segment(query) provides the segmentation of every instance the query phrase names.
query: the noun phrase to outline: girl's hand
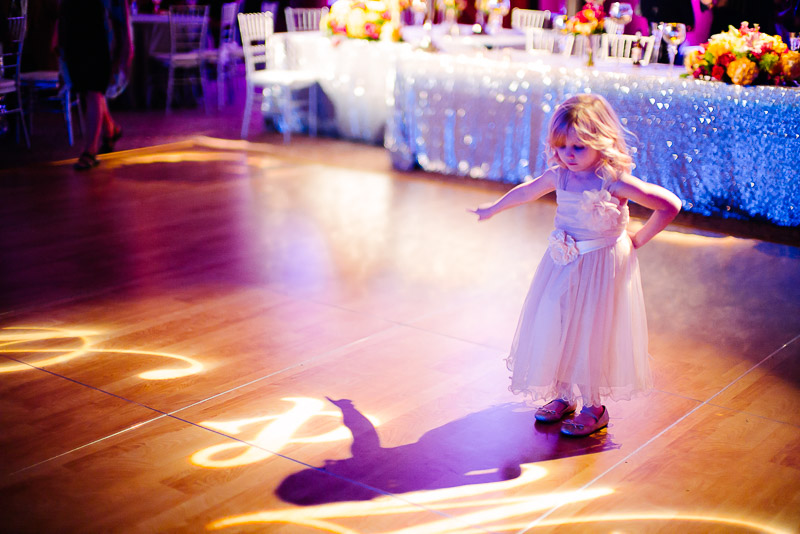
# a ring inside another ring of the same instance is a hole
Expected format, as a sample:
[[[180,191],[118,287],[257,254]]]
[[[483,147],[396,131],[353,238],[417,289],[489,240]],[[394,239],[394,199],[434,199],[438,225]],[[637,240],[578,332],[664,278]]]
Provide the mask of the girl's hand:
[[[478,215],[478,221],[482,221],[488,219],[494,215],[494,210],[492,209],[495,203],[487,203],[479,205],[478,207],[472,209],[468,209],[469,212],[474,213]]]

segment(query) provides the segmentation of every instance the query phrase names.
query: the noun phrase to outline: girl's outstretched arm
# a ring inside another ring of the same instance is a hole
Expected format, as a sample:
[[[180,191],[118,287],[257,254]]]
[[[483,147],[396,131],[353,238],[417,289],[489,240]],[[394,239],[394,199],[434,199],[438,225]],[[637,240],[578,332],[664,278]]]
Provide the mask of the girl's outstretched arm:
[[[663,187],[645,182],[640,179],[630,175],[625,175],[610,187],[609,191],[617,197],[626,198],[654,211],[645,224],[636,233],[631,236],[634,248],[638,248],[644,245],[667,226],[678,214],[682,205],[680,199],[674,194]]]
[[[478,215],[478,221],[485,220],[502,211],[521,204],[535,200],[550,192],[555,191],[556,177],[556,173],[552,170],[547,170],[545,173],[529,182],[522,183],[510,190],[504,195],[494,202],[490,203],[480,204],[477,208],[469,209],[469,211]]]

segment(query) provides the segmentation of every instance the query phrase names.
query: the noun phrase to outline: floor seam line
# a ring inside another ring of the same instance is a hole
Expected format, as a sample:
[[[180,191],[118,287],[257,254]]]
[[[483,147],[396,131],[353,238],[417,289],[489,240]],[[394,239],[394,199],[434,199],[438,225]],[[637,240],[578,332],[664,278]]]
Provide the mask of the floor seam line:
[[[610,467],[576,490],[580,492],[585,490],[626,462],[659,438],[683,421],[703,407],[712,404],[711,401],[729,389],[729,388],[800,338],[800,333],[792,339],[784,344],[757,363],[741,374],[709,398],[699,404],[642,444],[633,451],[615,463]],[[565,505],[561,504],[552,508],[527,525],[517,532],[517,534],[522,534],[535,527],[552,514]]]
[[[184,420],[173,415],[180,412],[242,388],[277,375],[316,360],[327,356],[332,353],[366,341],[381,332],[377,332],[349,343],[324,352],[296,364],[255,379],[249,382],[200,400],[188,405],[169,412],[150,406],[92,385],[80,381],[42,367],[37,367],[27,362],[3,355],[7,359],[27,366],[34,370],[41,371],[57,378],[63,379],[98,392],[138,406],[144,409],[160,414],[159,416],[154,418],[102,437],[28,466],[22,468],[7,475],[11,476],[33,468],[89,446],[103,441],[165,417],[171,417],[180,421]]]
[[[297,363],[255,379],[251,381],[229,389],[175,410],[167,413],[167,415],[172,415],[196,406],[245,387],[286,372],[326,357],[341,350],[345,350],[357,345],[368,341],[372,338],[384,332],[386,330],[381,330],[345,344],[328,350],[322,353]]]

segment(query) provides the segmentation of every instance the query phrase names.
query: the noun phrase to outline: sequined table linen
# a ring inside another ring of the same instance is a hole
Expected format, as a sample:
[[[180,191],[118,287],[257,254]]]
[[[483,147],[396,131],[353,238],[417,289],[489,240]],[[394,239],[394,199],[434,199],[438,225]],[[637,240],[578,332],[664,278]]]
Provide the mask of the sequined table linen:
[[[451,54],[410,51],[398,57],[393,107],[384,141],[396,167],[408,169],[416,164],[429,171],[519,184],[545,170],[544,141],[547,124],[557,104],[572,95],[592,92],[606,97],[635,137],[631,139],[637,176],[670,189],[682,199],[685,210],[709,215],[766,220],[779,225],[792,226],[800,224],[800,189],[796,184],[800,173],[800,90],[794,88],[744,87],[680,78],[678,70],[656,64],[640,68],[607,63],[589,69],[577,59],[505,50],[480,54]]]

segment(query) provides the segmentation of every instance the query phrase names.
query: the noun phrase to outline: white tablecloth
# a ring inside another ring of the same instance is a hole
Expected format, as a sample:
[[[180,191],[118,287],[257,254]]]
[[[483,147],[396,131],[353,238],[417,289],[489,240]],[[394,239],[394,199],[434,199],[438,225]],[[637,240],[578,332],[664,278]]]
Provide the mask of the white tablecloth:
[[[321,118],[323,123],[327,120],[341,137],[372,143],[382,143],[386,123],[393,104],[392,100],[394,83],[395,65],[400,56],[411,51],[410,45],[404,43],[382,42],[369,42],[364,40],[342,39],[332,39],[315,32],[275,33],[276,45],[285,47],[287,56],[286,60],[291,67],[312,70],[321,76],[320,86],[330,105]]]

